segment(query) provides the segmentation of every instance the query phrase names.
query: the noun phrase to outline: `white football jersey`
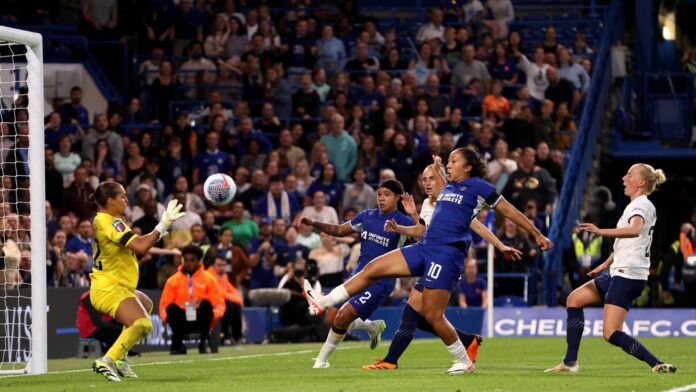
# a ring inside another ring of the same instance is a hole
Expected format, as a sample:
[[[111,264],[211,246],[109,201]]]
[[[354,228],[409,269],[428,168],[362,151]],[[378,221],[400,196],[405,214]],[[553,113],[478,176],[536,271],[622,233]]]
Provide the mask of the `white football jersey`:
[[[429,226],[432,216],[434,212],[435,205],[430,202],[429,198],[426,198],[423,202],[421,208],[420,214],[420,218],[424,220],[426,228]]]
[[[649,272],[650,260],[650,249],[652,241],[653,232],[656,222],[656,211],[654,206],[647,196],[642,195],[631,202],[625,209],[617,225],[617,228],[624,228],[630,226],[629,220],[635,216],[641,216],[644,222],[640,233],[638,237],[630,238],[616,238],[614,244],[614,259],[610,269],[610,276],[620,276],[630,279],[647,280]]]

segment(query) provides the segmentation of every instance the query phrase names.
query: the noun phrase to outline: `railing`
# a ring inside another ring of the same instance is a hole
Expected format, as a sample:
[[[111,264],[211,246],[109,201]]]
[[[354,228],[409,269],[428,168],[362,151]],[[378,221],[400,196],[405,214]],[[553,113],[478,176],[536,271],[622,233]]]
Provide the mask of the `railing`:
[[[610,46],[616,40],[621,28],[622,16],[621,12],[623,0],[613,1],[605,16],[601,44],[598,49],[597,60],[586,102],[578,129],[578,136],[574,143],[568,165],[565,171],[564,180],[561,191],[553,216],[549,236],[555,247],[544,255],[544,288],[546,304],[554,307],[557,303],[558,285],[561,281],[563,252],[570,243],[570,235],[579,215],[580,204],[583,199],[588,176],[596,147],[601,123],[611,84]]]

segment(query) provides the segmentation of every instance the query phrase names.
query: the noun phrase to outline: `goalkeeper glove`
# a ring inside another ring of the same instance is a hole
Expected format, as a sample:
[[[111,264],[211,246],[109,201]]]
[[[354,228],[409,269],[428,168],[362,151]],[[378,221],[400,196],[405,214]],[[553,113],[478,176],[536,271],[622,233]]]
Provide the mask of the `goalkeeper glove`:
[[[185,215],[185,212],[181,212],[183,205],[179,204],[177,200],[174,199],[169,202],[165,211],[162,216],[159,224],[155,228],[160,234],[160,238],[162,238],[173,223]]]

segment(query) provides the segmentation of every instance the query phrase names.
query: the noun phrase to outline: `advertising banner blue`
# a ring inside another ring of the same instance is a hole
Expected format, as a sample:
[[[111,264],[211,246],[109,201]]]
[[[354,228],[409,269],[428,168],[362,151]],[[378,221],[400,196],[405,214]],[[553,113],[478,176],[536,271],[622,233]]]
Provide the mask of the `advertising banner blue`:
[[[494,336],[509,337],[556,337],[565,336],[567,315],[566,308],[494,308]],[[629,311],[627,319],[623,327],[623,331],[631,336],[646,337],[684,337],[689,338],[696,337],[696,309],[633,309]],[[602,337],[603,331],[602,308],[586,308],[584,312],[585,318],[585,327],[583,336]],[[484,316],[483,333],[487,331],[486,320],[488,319]]]

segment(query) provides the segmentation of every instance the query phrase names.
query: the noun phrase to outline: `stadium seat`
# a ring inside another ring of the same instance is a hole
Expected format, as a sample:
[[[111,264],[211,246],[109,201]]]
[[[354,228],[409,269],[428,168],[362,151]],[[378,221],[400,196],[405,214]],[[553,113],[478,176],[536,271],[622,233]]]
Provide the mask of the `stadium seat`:
[[[527,302],[522,297],[516,296],[503,296],[494,298],[494,305],[497,307],[525,307],[529,306]]]

